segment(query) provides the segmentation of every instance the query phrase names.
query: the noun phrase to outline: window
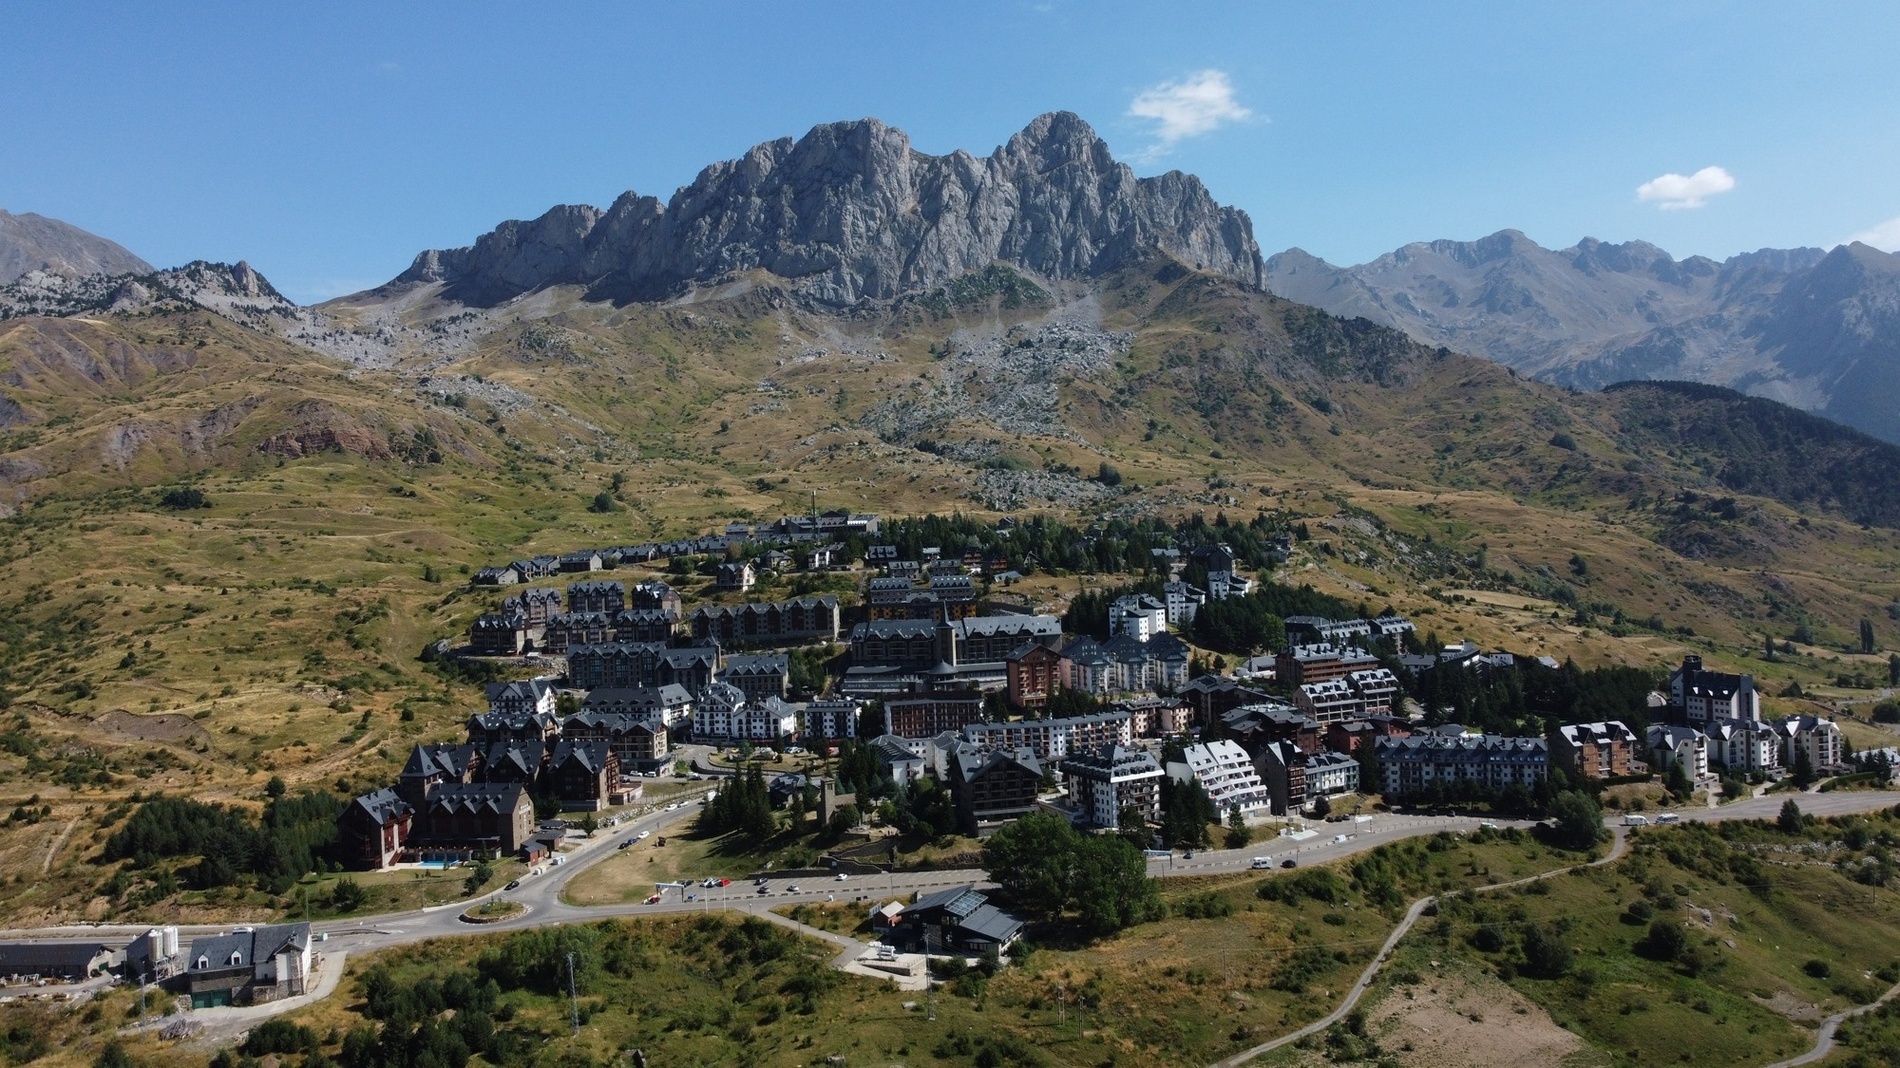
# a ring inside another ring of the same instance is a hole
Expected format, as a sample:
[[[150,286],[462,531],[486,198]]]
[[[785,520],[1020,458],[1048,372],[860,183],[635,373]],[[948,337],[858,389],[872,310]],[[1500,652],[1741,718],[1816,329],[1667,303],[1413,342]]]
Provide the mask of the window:
[[[197,958],[195,967],[200,970],[209,969],[209,964],[208,957],[202,955]]]
[[[243,961],[241,952],[233,951],[230,958],[230,965],[234,967],[241,966]]]

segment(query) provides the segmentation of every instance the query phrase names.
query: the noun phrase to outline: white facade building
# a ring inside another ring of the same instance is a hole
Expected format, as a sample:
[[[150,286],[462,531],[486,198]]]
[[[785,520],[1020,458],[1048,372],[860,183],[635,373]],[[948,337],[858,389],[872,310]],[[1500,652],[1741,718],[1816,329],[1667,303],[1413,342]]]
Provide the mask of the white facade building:
[[[1188,747],[1184,752],[1182,761],[1169,763],[1168,774],[1179,781],[1198,781],[1218,811],[1224,813],[1236,805],[1244,813],[1267,809],[1270,804],[1269,792],[1249,755],[1234,741],[1224,739]]]
[[[1128,634],[1143,642],[1167,630],[1169,612],[1165,603],[1148,594],[1135,594],[1118,598],[1110,607],[1109,616],[1110,634]]]

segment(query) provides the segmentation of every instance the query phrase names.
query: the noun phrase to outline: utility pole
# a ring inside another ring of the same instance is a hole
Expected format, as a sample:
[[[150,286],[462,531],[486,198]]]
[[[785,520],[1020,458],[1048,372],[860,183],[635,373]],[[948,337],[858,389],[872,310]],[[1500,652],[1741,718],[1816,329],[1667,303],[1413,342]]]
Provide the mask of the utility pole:
[[[566,955],[567,959],[570,993],[572,1030],[574,1035],[578,1036],[580,1029],[576,983],[575,978],[575,955],[572,951]]]

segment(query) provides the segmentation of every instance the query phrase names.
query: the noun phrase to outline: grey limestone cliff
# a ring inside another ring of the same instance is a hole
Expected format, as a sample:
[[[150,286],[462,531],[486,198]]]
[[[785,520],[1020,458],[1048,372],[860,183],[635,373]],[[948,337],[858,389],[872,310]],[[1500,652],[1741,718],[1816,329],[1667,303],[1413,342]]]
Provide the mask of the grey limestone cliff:
[[[1216,203],[1197,178],[1177,172],[1138,179],[1080,117],[1060,112],[1041,116],[986,158],[960,151],[938,157],[915,151],[904,133],[873,119],[822,125],[795,141],[788,138],[757,145],[741,158],[711,165],[667,202],[627,192],[605,211],[587,206],[558,206],[535,220],[505,222],[467,248],[425,251],[392,285],[441,282],[449,298],[484,307],[550,284],[584,284],[597,299],[656,299],[739,272],[768,270],[813,300],[836,307],[923,290],[1000,260],[1052,280],[1096,276],[1157,249],[1202,269],[1262,285],[1263,264],[1245,213]]]

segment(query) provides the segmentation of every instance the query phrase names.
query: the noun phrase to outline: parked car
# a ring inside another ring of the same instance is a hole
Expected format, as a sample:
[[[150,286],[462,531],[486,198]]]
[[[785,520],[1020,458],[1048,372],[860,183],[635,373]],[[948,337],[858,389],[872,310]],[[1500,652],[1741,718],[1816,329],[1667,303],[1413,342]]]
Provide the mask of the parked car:
[[[650,830],[644,830],[635,836],[636,840],[644,840],[652,835]]]
[[[786,887],[786,892],[794,894],[801,892],[800,887],[795,884]]]
[[[508,891],[512,891],[518,889],[521,885],[521,881],[517,879],[509,882],[504,889]]]
[[[1281,862],[1281,868],[1286,869],[1291,869],[1297,867],[1297,860],[1290,857]]]
[[[659,903],[662,900],[661,895],[656,893],[647,898],[645,903],[650,905]]]
[[[840,872],[836,876],[836,881],[842,882],[847,880],[848,876],[847,873]]]

